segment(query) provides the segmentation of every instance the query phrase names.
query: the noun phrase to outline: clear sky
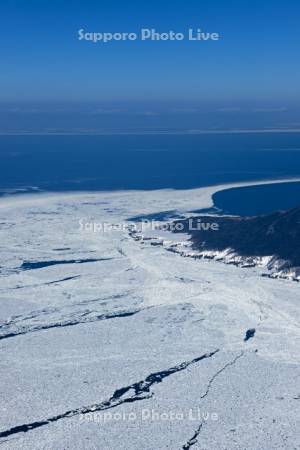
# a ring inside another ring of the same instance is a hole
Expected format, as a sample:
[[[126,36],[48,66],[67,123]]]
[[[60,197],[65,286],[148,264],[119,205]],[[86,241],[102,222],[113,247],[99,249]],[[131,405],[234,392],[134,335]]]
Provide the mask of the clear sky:
[[[49,1],[33,0],[1,0],[0,9],[1,25],[0,70],[0,101],[113,101],[179,100],[183,101],[244,100],[286,102],[300,100],[300,60],[299,56],[300,40],[300,2],[296,0],[146,0],[53,0]],[[143,27],[156,29],[161,32],[171,30],[185,33],[188,28],[200,28],[204,31],[221,33],[221,40],[217,42],[191,42],[187,40],[180,42],[112,42],[108,44],[79,41],[76,36],[79,29],[98,32],[138,32]]]

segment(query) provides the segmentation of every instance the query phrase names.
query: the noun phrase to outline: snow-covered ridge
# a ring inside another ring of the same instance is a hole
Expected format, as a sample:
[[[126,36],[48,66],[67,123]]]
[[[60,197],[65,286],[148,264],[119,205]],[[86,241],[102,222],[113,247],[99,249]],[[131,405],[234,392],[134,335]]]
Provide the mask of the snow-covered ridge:
[[[266,276],[272,278],[281,278],[296,281],[300,281],[300,268],[296,267],[288,268],[288,262],[271,255],[262,257],[254,256],[253,257],[249,256],[245,257],[240,255],[230,248],[221,251],[211,250],[213,251],[206,250],[202,251],[184,250],[181,249],[181,244],[177,246],[168,249],[178,253],[182,256],[186,257],[209,259],[237,266],[242,268],[257,267],[265,268],[271,273],[263,273],[262,276]]]
[[[192,248],[192,243],[186,235],[186,240],[181,241],[170,239],[172,237],[170,232],[164,232],[165,236],[159,235],[156,237],[150,237],[139,232],[129,230],[129,234],[135,241],[139,241],[141,243],[147,243],[153,246],[161,246],[167,250],[178,254],[183,257],[187,257],[195,259],[203,259],[212,260],[235,266],[242,268],[258,267],[267,269],[270,273],[263,273],[262,276],[273,278],[280,278],[300,282],[300,267],[289,267],[289,262],[272,255],[268,256],[241,256],[231,248],[227,248],[221,251],[213,250],[196,250]]]

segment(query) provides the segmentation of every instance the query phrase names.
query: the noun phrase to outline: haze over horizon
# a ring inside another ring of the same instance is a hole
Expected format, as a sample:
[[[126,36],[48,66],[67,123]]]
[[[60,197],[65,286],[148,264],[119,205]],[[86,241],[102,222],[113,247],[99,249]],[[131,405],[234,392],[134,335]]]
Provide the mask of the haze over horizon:
[[[97,2],[93,0],[81,1],[75,0],[70,4],[56,0],[48,3],[30,0],[25,3],[21,0],[7,0],[0,7],[1,16],[7,18],[1,25],[1,61],[5,61],[5,69],[0,74],[1,91],[0,102],[49,101],[77,102],[100,101],[200,101],[239,102],[244,100],[281,102],[300,101],[300,62],[297,56],[300,42],[299,22],[300,6],[297,2],[285,2],[281,0],[253,1],[190,1],[176,0],[162,4],[157,0],[150,3],[118,0]],[[165,41],[117,41],[106,43],[94,43],[78,40],[78,30],[82,28],[92,32],[137,32],[143,27],[154,28],[160,32],[185,32],[190,28],[219,33],[221,38],[217,42]]]
[[[94,0],[81,1],[75,0],[70,4],[56,0],[46,3],[35,0],[7,0],[0,5],[0,14],[7,19],[1,25],[0,61],[5,61],[5,70],[0,71],[0,130],[2,134],[29,130],[33,132],[49,129],[83,130],[122,128],[138,129],[159,128],[215,129],[298,128],[300,108],[300,62],[297,56],[300,42],[299,21],[300,5],[295,2],[286,3],[281,0],[255,1],[190,1],[176,0],[162,4],[157,0],[151,2]],[[78,29],[94,32],[139,32],[143,27],[153,28],[158,32],[176,31],[186,33],[189,28],[220,33],[220,41],[194,42],[185,39],[181,41],[116,41],[96,43],[78,40]]]

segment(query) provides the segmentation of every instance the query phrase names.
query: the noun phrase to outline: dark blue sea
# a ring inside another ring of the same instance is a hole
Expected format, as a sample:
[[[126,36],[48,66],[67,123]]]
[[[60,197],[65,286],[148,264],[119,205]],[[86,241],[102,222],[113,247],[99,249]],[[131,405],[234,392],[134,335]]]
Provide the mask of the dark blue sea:
[[[3,194],[21,189],[26,192],[36,189],[47,191],[158,189],[166,188],[185,189],[217,184],[253,180],[260,180],[300,176],[300,133],[247,133],[240,134],[165,135],[61,136],[57,135],[31,136],[0,136],[0,189]],[[278,209],[285,209],[300,205],[300,182],[292,185],[266,186],[234,191],[216,195],[215,200],[218,207],[231,213],[250,214],[263,213]]]

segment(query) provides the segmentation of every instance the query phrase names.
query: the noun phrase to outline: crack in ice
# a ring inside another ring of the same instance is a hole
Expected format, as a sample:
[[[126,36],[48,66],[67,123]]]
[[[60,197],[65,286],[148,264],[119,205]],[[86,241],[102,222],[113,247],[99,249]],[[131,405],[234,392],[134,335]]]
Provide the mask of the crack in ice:
[[[100,258],[96,259],[94,258],[90,258],[88,259],[82,259],[64,260],[60,260],[38,261],[24,261],[20,267],[20,269],[24,271],[27,270],[34,270],[47,267],[56,265],[73,264],[80,264],[97,262],[102,261],[108,261],[114,259],[112,258]]]
[[[244,351],[241,351],[241,353],[235,357],[235,358],[220,369],[217,371],[209,381],[207,388],[205,392],[200,398],[201,399],[205,398],[207,396],[214,381],[220,374],[230,366],[234,365],[237,361],[239,359],[244,355]],[[194,434],[187,442],[187,443],[183,445],[182,450],[189,450],[192,446],[198,442],[198,437],[203,426],[203,422],[201,422]]]
[[[0,340],[2,340],[18,336],[40,331],[47,330],[55,328],[60,328],[73,326],[86,323],[90,323],[105,320],[117,318],[122,318],[132,316],[140,312],[142,309],[135,309],[137,310],[125,311],[121,311],[113,313],[108,313],[100,315],[93,315],[94,311],[88,310],[74,317],[73,319],[56,322],[49,323],[42,325],[38,325],[25,328],[14,331],[11,331],[5,334],[0,335]]]
[[[187,443],[183,445],[182,450],[189,450],[191,446],[192,446],[198,442],[198,439],[197,439],[199,435],[203,425],[203,423],[201,422],[194,434],[187,442]]]
[[[17,286],[10,288],[4,288],[0,289],[0,291],[18,290],[19,289],[32,288],[44,286],[46,286],[63,282],[68,281],[75,279],[81,278],[81,275],[75,275],[77,276],[72,276],[66,277],[62,279],[55,280],[43,283],[29,285]]]
[[[102,402],[72,410],[67,411],[61,414],[42,420],[16,426],[1,432],[0,433],[0,438],[5,438],[19,433],[23,433],[48,425],[57,421],[63,419],[109,409],[117,407],[125,403],[130,403],[150,398],[155,394],[151,392],[151,387],[162,382],[166,378],[176,373],[184,370],[190,366],[203,360],[210,358],[220,351],[217,349],[209,353],[204,354],[192,360],[183,362],[180,364],[162,371],[152,373],[145,378],[145,379],[122,388],[117,389],[109,399]]]

